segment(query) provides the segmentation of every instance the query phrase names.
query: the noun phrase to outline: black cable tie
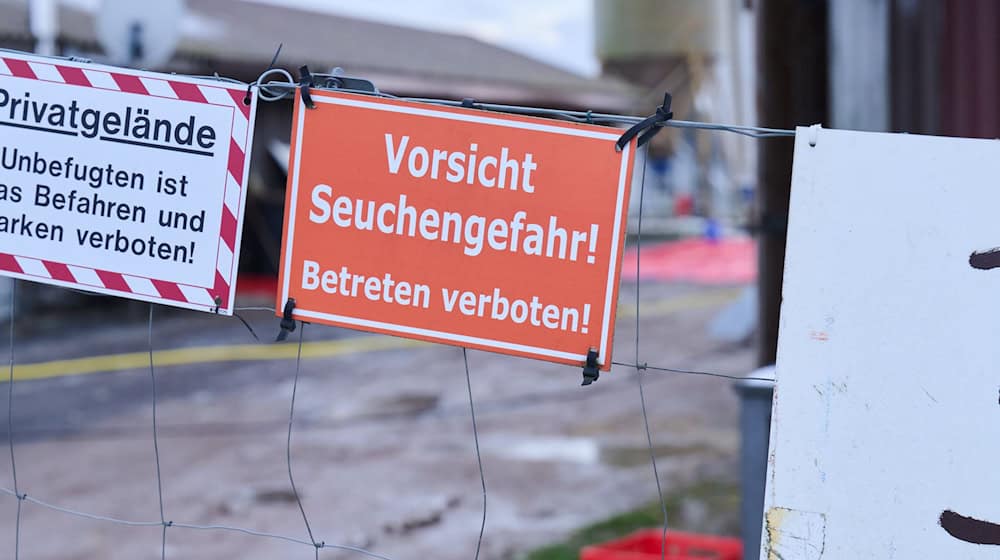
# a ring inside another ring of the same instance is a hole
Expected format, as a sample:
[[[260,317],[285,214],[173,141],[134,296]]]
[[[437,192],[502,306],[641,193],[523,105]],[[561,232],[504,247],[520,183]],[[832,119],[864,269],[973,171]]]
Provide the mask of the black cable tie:
[[[464,98],[461,102],[461,106],[465,108],[476,109],[476,100],[473,98]]]
[[[214,298],[214,302],[215,306],[213,310],[213,314],[218,314],[222,303],[222,299],[221,296],[217,295]]]
[[[586,115],[586,122],[589,124],[594,124],[592,113],[592,110],[587,110]]]
[[[590,349],[587,354],[585,365],[583,369],[583,381],[581,386],[587,386],[598,380],[600,375],[597,361],[598,357],[598,350]]]
[[[304,103],[309,109],[315,109],[315,106],[311,97],[310,89],[314,84],[314,79],[307,66],[304,65],[299,68],[300,75],[300,79],[299,83],[301,96]]]
[[[662,124],[673,118],[673,113],[671,109],[672,97],[670,93],[665,93],[662,105],[657,108],[655,113],[632,126],[622,134],[616,143],[616,149],[621,152],[627,144],[634,138],[642,133],[639,137],[637,145],[640,147],[647,143],[660,129]]]
[[[283,310],[283,317],[280,323],[280,330],[275,341],[281,342],[287,339],[288,335],[296,330],[296,323],[293,317],[293,313],[296,303],[294,298],[288,298]]]

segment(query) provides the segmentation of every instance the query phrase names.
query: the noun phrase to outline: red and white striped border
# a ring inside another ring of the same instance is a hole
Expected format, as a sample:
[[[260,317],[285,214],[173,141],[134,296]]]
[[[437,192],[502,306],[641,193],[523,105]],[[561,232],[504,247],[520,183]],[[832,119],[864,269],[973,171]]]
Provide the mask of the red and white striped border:
[[[0,252],[0,270],[58,285],[89,287],[126,296],[133,294],[139,299],[228,314],[232,313],[239,245],[239,232],[250,143],[252,139],[253,109],[256,103],[244,104],[247,90],[233,85],[181,79],[177,77],[71,63],[55,63],[6,55],[0,58],[0,75],[84,87],[222,106],[234,109],[228,156],[227,172],[215,277],[213,286],[197,286],[50,261]]]

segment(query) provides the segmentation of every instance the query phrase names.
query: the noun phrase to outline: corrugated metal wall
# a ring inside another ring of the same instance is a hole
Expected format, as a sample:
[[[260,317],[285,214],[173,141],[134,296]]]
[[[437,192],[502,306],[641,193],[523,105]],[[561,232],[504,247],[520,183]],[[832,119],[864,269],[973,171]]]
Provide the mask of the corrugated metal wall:
[[[899,131],[956,136],[994,138],[1000,137],[1000,3],[995,0],[894,0],[893,5],[891,35],[892,129]]]
[[[940,65],[941,87],[941,134],[992,138],[1000,136],[1000,3],[993,0],[963,0],[944,2]]]

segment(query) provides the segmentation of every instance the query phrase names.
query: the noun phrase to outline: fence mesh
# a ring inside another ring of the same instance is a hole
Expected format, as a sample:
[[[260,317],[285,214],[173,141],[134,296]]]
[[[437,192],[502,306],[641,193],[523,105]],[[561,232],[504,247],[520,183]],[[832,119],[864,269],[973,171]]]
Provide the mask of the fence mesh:
[[[212,523],[198,523],[174,517],[163,497],[175,490],[170,483],[164,481],[165,470],[161,462],[161,428],[158,424],[157,361],[154,315],[155,305],[150,304],[148,316],[148,362],[149,380],[148,395],[152,425],[97,429],[91,436],[113,441],[140,438],[144,432],[152,441],[152,460],[155,464],[156,502],[158,517],[125,519],[76,509],[47,501],[45,488],[31,487],[18,480],[18,468],[32,468],[18,455],[15,440],[18,433],[15,414],[20,384],[15,378],[17,324],[20,320],[15,283],[10,293],[11,318],[8,343],[9,365],[7,389],[7,433],[12,487],[0,487],[0,494],[10,499],[9,507],[14,511],[13,538],[13,559],[18,560],[22,554],[22,511],[27,507],[38,507],[60,514],[100,523],[116,525],[134,530],[159,529],[157,542],[149,542],[161,559],[168,559],[171,539],[183,539],[182,533],[191,531],[236,533],[257,539],[266,539],[300,546],[305,554],[310,549],[317,560],[323,551],[340,551],[345,554],[390,560],[370,547],[324,540],[325,527],[314,525],[300,495],[294,468],[293,436],[297,427],[295,415],[305,343],[305,324],[301,323],[295,348],[284,452],[284,460],[291,497],[301,515],[303,532],[298,536],[274,533],[243,527]],[[644,381],[650,374],[672,374],[710,376],[726,379],[748,379],[732,374],[679,368],[644,362],[640,347],[642,298],[641,293],[641,258],[643,241],[642,204],[645,187],[645,166],[643,166],[639,197],[635,245],[637,254],[634,323],[634,349],[631,361],[613,361],[614,365],[634,370],[649,462],[662,516],[662,531],[666,534],[669,516],[654,445],[654,430],[649,420],[647,396]],[[468,401],[466,411],[453,407],[439,410],[438,417],[457,420],[466,414],[471,422],[472,442],[482,490],[481,514],[475,548],[468,550],[467,557],[478,559],[482,551],[483,539],[488,530],[488,484],[480,444],[472,379],[475,368],[470,367],[469,352],[463,348],[462,353]],[[167,434],[172,437],[198,437],[211,435],[238,435],[276,427],[274,422],[263,421],[258,423],[234,422],[185,423],[172,425]],[[551,393],[540,391],[505,399],[493,399],[486,406],[503,408],[509,411],[548,399],[566,403],[565,392]],[[591,389],[581,389],[572,399],[588,399],[598,394]],[[246,307],[237,310],[243,312],[274,312],[268,307]],[[73,557],[74,542],[68,541],[60,545],[66,548],[68,557]],[[254,337],[258,338],[250,323],[236,314]],[[381,418],[392,419],[395,413],[387,412]],[[398,419],[405,420],[406,413],[396,413]],[[37,438],[47,434],[33,433]]]

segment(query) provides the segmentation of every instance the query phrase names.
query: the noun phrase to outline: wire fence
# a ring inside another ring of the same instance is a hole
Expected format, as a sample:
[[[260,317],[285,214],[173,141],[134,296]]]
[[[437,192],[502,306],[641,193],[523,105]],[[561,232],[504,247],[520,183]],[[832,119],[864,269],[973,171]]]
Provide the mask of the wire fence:
[[[35,497],[34,491],[19,482],[14,409],[17,404],[15,370],[16,356],[17,294],[17,280],[10,293],[9,366],[7,389],[7,434],[13,488],[0,487],[0,494],[14,498],[15,515],[13,559],[19,560],[21,555],[22,510],[25,503],[69,516],[127,527],[161,528],[158,547],[161,560],[168,558],[168,541],[179,531],[211,531],[237,533],[253,537],[295,544],[312,550],[317,560],[322,550],[338,550],[360,556],[385,560],[395,560],[363,547],[326,541],[319,538],[300,496],[294,473],[292,445],[295,425],[296,402],[302,365],[305,323],[300,322],[288,414],[284,454],[288,485],[301,516],[307,539],[222,524],[199,524],[175,519],[164,505],[164,487],[160,445],[161,427],[158,423],[157,365],[155,360],[154,305],[150,303],[147,328],[149,384],[149,402],[152,415],[151,425],[97,430],[92,436],[105,439],[151,437],[156,476],[158,519],[124,519],[73,509]],[[643,201],[645,186],[645,165],[639,185],[639,211],[637,216],[634,354],[631,361],[613,361],[614,365],[633,369],[636,373],[637,389],[650,465],[663,520],[662,531],[666,535],[670,519],[660,475],[643,378],[651,374],[665,374],[707,376],[725,379],[768,379],[739,376],[717,372],[677,368],[643,362],[640,349],[641,272]],[[477,405],[472,386],[472,375],[467,351],[463,347],[462,352],[468,400],[467,410],[453,408],[439,411],[441,417],[469,416],[482,494],[481,518],[475,549],[469,551],[469,557],[478,560],[488,526],[488,488],[476,416]],[[592,122],[634,125],[643,119],[636,117],[476,103],[477,108]],[[190,424],[171,425],[168,435],[189,437],[210,434],[233,434],[241,431],[277,427],[273,421],[250,425],[238,423]],[[654,125],[726,131],[761,138],[793,135],[794,131],[671,120]],[[299,87],[284,70],[269,70],[256,82],[247,87],[258,87],[263,98],[269,100],[280,99]],[[550,400],[566,400],[562,392],[557,395],[542,393],[479,402],[480,407],[517,407]],[[427,103],[470,106],[468,102],[430,99],[410,99]],[[592,391],[580,391],[573,398],[586,399],[599,394]],[[264,79],[275,74],[286,77],[286,81],[264,83]],[[245,307],[237,311],[274,311],[267,307]],[[237,315],[256,340],[257,335],[246,321]],[[28,433],[51,436],[60,435],[42,430]],[[394,97],[380,92],[367,91],[363,93]],[[395,414],[389,413],[378,417],[392,419]],[[666,558],[666,548],[661,548],[661,558]],[[337,423],[341,427],[350,423]]]

